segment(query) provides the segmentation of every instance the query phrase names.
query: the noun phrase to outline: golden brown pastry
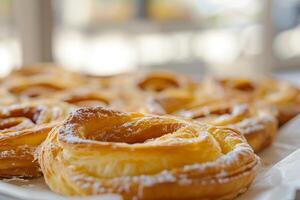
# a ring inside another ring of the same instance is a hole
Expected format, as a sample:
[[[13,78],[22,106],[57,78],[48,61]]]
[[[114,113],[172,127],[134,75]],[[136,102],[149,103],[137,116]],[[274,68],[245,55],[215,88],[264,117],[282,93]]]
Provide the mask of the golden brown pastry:
[[[109,106],[113,104],[113,95],[111,95],[107,92],[106,92],[99,90],[84,88],[80,88],[78,89],[66,90],[58,93],[54,95],[54,99],[55,99],[69,103],[79,107],[88,107],[101,106],[105,107]]]
[[[72,81],[67,80],[54,78],[50,78],[21,78],[9,80],[3,83],[2,87],[11,95],[12,95],[21,100],[35,99],[46,98],[56,93],[56,92],[60,92],[69,89],[81,86],[81,84],[75,81],[76,80]]]
[[[257,105],[246,103],[241,103],[233,101],[228,101],[226,102],[223,101],[219,102],[213,102],[203,105],[192,104],[174,114],[187,118],[195,120],[217,126],[229,127],[240,131],[245,137],[255,152],[259,152],[267,147],[272,144],[277,133],[277,129],[278,125],[276,116],[277,112],[273,109],[268,106],[264,105]]]
[[[123,74],[114,75],[108,76],[98,76],[87,74],[82,75],[87,79],[87,81],[88,85],[94,87],[92,88],[101,89],[110,89],[114,88],[115,89],[121,86],[128,86],[129,84],[128,85],[129,80],[127,80],[127,76],[129,75]]]
[[[4,88],[0,86],[0,106],[2,106],[11,105],[19,102],[18,98],[11,94]]]
[[[71,196],[77,195],[82,196],[102,194],[119,194],[125,199],[232,199],[241,193],[245,192],[256,175],[260,161],[246,141],[237,131],[227,128],[217,128],[213,126],[190,122],[173,117],[121,112],[98,107],[96,108],[83,108],[76,111],[61,125],[52,130],[48,137],[39,150],[39,160],[46,182],[52,190],[58,193]]]
[[[64,79],[84,79],[83,75],[82,75],[78,73],[72,72],[63,68],[63,67],[52,64],[35,64],[37,65],[23,66],[14,70],[9,74],[8,79],[27,78],[27,79],[36,78],[40,79],[42,78],[46,78],[46,79],[50,77],[59,79],[63,78]]]
[[[142,94],[146,93],[153,94],[163,92],[167,90],[186,90],[192,92],[195,88],[195,82],[187,76],[182,75],[165,71],[156,71],[152,72],[142,72],[144,73],[139,72],[126,74],[121,74],[113,76],[107,77],[100,77],[96,78],[99,83],[93,82],[96,77],[91,77],[91,84],[98,85],[103,85],[103,88],[116,89],[121,91],[126,90],[131,90]]]
[[[187,76],[177,74],[169,72],[163,71],[156,71],[143,74],[137,79],[137,83],[138,93],[147,94],[148,96],[144,95],[141,111],[150,113],[159,114],[169,114],[179,109],[185,105],[191,102],[194,98],[197,85],[192,79]]]
[[[53,99],[66,102],[75,106],[80,107],[93,107],[100,106],[114,109],[122,111],[137,111],[142,110],[141,108],[143,104],[143,96],[146,96],[140,94],[133,90],[128,90],[124,92],[119,91],[112,88],[108,90],[107,89],[83,88],[77,88],[79,89],[66,90],[59,92],[52,96]]]
[[[231,98],[225,99],[196,94],[191,96],[189,93],[174,91],[175,92],[162,93],[153,98],[151,98],[146,102],[144,111],[148,113],[174,115],[183,117],[187,119],[195,120],[214,125],[233,128],[239,130],[246,138],[255,151],[258,152],[269,146],[272,143],[277,132],[277,112],[274,107],[261,103],[248,102],[243,99]]]
[[[171,114],[188,106],[193,102],[195,101],[196,97],[196,95],[186,90],[168,90],[155,95],[151,95],[146,99],[145,99],[142,110],[143,111],[147,113],[157,114],[162,115],[167,114]]]
[[[143,75],[138,78],[137,83],[137,87],[142,90],[144,91],[155,92],[159,92],[172,89],[178,90],[182,90],[193,91],[195,88],[195,84],[190,78],[186,76],[173,73],[164,71],[158,71],[154,72],[150,72]]]
[[[39,64],[41,65],[27,66],[23,66],[22,68],[15,70],[8,76],[3,79],[1,85],[1,89],[6,90],[6,94],[7,93],[21,101],[31,99],[36,99],[47,98],[57,92],[70,89],[84,86],[88,88],[88,80],[85,76],[72,72],[66,70],[60,67],[53,65]]]
[[[278,118],[280,126],[300,113],[300,89],[284,81],[277,80],[270,78],[257,78],[256,80],[237,78],[208,78],[204,81],[204,85],[203,89],[208,93],[212,95],[218,95],[219,97],[228,98],[235,97],[242,98],[248,101],[262,101],[268,104],[274,105],[278,109],[279,113]]]
[[[300,89],[293,85],[287,82],[275,80],[276,79],[265,79],[260,82],[261,86],[257,93],[258,98],[269,104],[273,105],[277,108],[279,113],[278,116],[279,124],[282,125],[290,120],[300,113]]]
[[[17,176],[18,177],[36,177],[41,175],[38,164],[34,159],[33,155],[36,148],[47,136],[48,133],[54,126],[59,124],[67,115],[71,111],[72,107],[64,103],[54,102],[47,101],[49,102],[34,102],[12,105],[10,106],[0,107],[0,177],[4,177],[8,178]]]

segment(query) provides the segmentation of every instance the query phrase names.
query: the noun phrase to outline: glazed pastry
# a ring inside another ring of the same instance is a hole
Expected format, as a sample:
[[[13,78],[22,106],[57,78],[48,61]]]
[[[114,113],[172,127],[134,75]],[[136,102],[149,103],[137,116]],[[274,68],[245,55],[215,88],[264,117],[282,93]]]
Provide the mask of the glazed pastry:
[[[140,96],[149,96],[154,95],[165,92],[176,91],[183,91],[192,93],[195,89],[195,83],[190,78],[186,76],[164,71],[156,71],[158,72],[139,73],[123,74],[110,77],[100,78],[97,79],[102,82],[101,84],[106,86],[101,88],[103,88],[116,91],[123,96],[128,96],[127,93],[136,97]],[[144,100],[147,98],[139,98]],[[105,82],[105,84],[102,83]]]
[[[286,82],[269,78],[259,78],[255,80],[236,78],[208,78],[204,81],[204,85],[203,89],[209,94],[213,95],[217,95],[223,98],[230,98],[235,97],[242,98],[248,101],[250,100],[255,101],[262,101],[268,104],[274,105],[278,109],[279,113],[278,116],[279,124],[282,125],[300,113],[300,89]]]
[[[279,81],[274,79],[264,79],[261,83],[260,82],[261,86],[257,93],[257,98],[261,99],[265,102],[269,104],[273,105],[277,108],[279,113],[278,116],[279,124],[282,125],[290,120],[300,113],[300,89],[293,85],[289,83],[283,81]]]
[[[15,104],[19,102],[18,99],[19,98],[17,98],[13,95],[8,92],[5,88],[1,88],[0,86],[0,106],[3,106]]]
[[[157,114],[168,114],[173,112],[184,106],[192,101],[194,97],[195,90],[197,86],[195,82],[189,77],[173,73],[167,72],[160,72],[158,71],[145,74],[139,78],[137,82],[137,86],[140,91],[138,91],[139,93],[143,92],[149,94],[144,100],[143,109],[142,107],[141,111]]]
[[[142,111],[149,113],[162,115],[167,114],[171,114],[188,106],[196,99],[195,95],[189,91],[183,90],[177,91],[179,90],[170,90],[154,95],[150,95],[144,102]],[[206,102],[207,98],[205,101]]]
[[[183,90],[193,92],[195,88],[195,83],[192,79],[187,76],[177,74],[165,71],[154,71],[156,72],[138,73],[122,74],[114,76],[98,78],[99,81],[104,82],[105,88],[114,89],[121,90],[119,91],[128,90],[135,91],[136,93],[145,94],[145,93],[152,94],[159,93],[171,90]]]
[[[174,117],[122,112],[96,107],[98,108],[82,108],[72,113],[63,124],[53,129],[39,150],[39,160],[46,182],[52,190],[58,193],[70,196],[82,196],[102,194],[117,194],[126,199],[231,199],[246,191],[252,181],[256,175],[260,161],[246,141],[236,130],[211,126],[187,121]]]
[[[47,79],[43,78],[33,78],[31,79],[21,78],[19,79],[13,79],[9,81],[4,82],[3,84],[3,88],[11,95],[12,95],[21,100],[35,99],[42,98],[46,98],[58,92],[73,88],[80,86],[82,86],[75,81],[70,81],[62,79],[50,78]]]
[[[38,164],[34,159],[33,155],[36,148],[47,136],[49,132],[54,126],[59,124],[67,115],[72,109],[68,104],[48,101],[49,102],[33,102],[13,105],[4,107],[0,107],[0,177],[4,177],[8,178],[13,177],[36,177],[41,175]]]
[[[84,86],[88,88],[88,82],[87,78],[82,75],[72,72],[66,70],[60,67],[52,65],[40,64],[42,65],[29,66],[25,66],[19,69],[15,70],[8,76],[3,79],[0,87],[12,96],[13,96],[21,101],[31,99],[36,99],[47,98],[57,92],[65,90]]]
[[[258,105],[243,103],[236,102],[232,101],[226,102],[222,101],[220,102],[213,102],[205,104],[206,105],[201,104],[200,106],[196,104],[188,106],[174,114],[177,115],[182,116],[186,118],[195,120],[217,126],[229,127],[240,131],[245,137],[256,153],[264,149],[273,143],[275,137],[277,132],[278,123],[276,117],[277,115],[277,111],[266,105]]]
[[[66,90],[58,93],[54,95],[54,99],[55,99],[66,102],[70,104],[72,104],[78,107],[85,107],[102,106],[106,107],[111,105],[113,104],[113,100],[112,95],[108,94],[108,92],[104,92],[99,90],[94,90],[86,88],[80,88],[78,89]]]
[[[181,90],[193,91],[195,88],[195,84],[189,77],[173,73],[161,71],[162,72],[158,71],[156,72],[152,72],[145,74],[138,78],[137,83],[137,87],[142,90],[145,91],[155,92],[159,92],[172,89]]]
[[[277,132],[277,128],[278,124],[277,119],[278,112],[274,107],[261,103],[254,103],[248,102],[243,99],[231,98],[226,101],[224,99],[208,96],[202,94],[190,95],[189,93],[175,92],[170,92],[161,94],[149,99],[145,104],[145,112],[157,114],[166,114],[180,116],[190,120],[195,120],[213,125],[233,128],[239,130],[246,138],[255,151],[258,152],[269,146],[272,143]]]
[[[56,95],[52,96],[53,99],[66,102],[73,105],[77,107],[91,107],[100,106],[114,109],[122,111],[137,111],[141,110],[144,95],[139,94],[128,89],[126,92],[121,92],[117,90],[111,89],[110,90],[104,89],[97,89],[81,88],[77,88],[79,89],[67,90],[56,93]]]
[[[62,78],[66,80],[67,79],[81,79],[85,78],[81,74],[69,71],[60,66],[59,66],[52,64],[35,64],[37,65],[23,66],[21,67],[12,71],[7,78],[10,79],[14,79],[23,78],[30,79],[35,78],[39,79],[44,78],[48,79],[49,77],[54,78],[60,79]]]

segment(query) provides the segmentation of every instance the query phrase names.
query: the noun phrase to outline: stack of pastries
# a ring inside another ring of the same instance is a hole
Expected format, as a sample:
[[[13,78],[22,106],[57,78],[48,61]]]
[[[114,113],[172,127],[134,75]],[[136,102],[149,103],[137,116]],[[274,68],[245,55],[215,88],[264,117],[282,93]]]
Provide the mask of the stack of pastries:
[[[5,178],[19,177],[24,178],[35,178],[43,175],[46,183],[55,192],[69,196],[82,196],[106,194],[114,194],[126,199],[232,199],[246,191],[257,174],[260,164],[260,159],[255,153],[259,152],[271,145],[279,127],[300,113],[300,90],[291,84],[270,78],[250,79],[215,77],[209,77],[197,82],[184,75],[167,72],[154,72],[125,74],[106,77],[92,76],[68,71],[60,67],[43,65],[39,66],[26,66],[1,79],[0,93],[0,177]]]

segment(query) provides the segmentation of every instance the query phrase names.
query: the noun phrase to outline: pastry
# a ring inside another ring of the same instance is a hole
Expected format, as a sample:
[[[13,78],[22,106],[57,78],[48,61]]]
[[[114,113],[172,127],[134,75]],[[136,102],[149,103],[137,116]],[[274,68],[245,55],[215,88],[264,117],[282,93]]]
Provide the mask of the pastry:
[[[102,194],[116,194],[121,196],[125,199],[232,199],[241,193],[245,192],[256,175],[260,161],[244,138],[238,131],[228,128],[220,128],[199,123],[186,121],[175,117],[123,112],[97,107],[95,108],[81,108],[71,114],[63,124],[53,129],[41,147],[38,152],[39,160],[46,182],[53,191],[67,196],[82,196]]]
[[[86,107],[101,106],[105,106],[103,107],[109,106],[113,104],[113,97],[108,92],[104,92],[100,90],[91,89],[85,88],[78,88],[76,89],[67,90],[60,92],[59,92],[54,95],[54,99],[55,99],[66,102],[70,104],[72,104],[78,107]]]
[[[33,102],[11,105],[11,106],[0,107],[0,177],[10,178],[11,177],[36,177],[41,175],[38,164],[34,159],[34,152],[38,145],[46,138],[48,133],[54,126],[59,124],[67,115],[71,111],[72,107],[65,103],[53,102],[42,102],[39,101]]]
[[[272,144],[277,133],[278,122],[276,117],[278,113],[272,107],[265,105],[258,105],[247,103],[241,103],[233,101],[212,101],[214,102],[198,105],[194,103],[190,105],[174,114],[190,119],[196,120],[205,123],[217,126],[229,127],[240,131],[245,137],[255,152],[259,152],[267,147]]]
[[[174,115],[184,117],[185,119],[196,120],[213,125],[233,128],[239,130],[246,138],[249,143],[257,153],[267,147],[272,143],[277,132],[278,122],[277,118],[278,114],[277,110],[274,107],[264,103],[256,103],[239,98],[228,98],[227,100],[220,98],[194,93],[194,95],[190,95],[189,93],[176,91],[159,94],[151,98],[145,103],[145,112],[149,113]]]
[[[193,91],[195,88],[195,84],[190,78],[186,76],[173,73],[164,71],[158,71],[156,72],[152,72],[144,74],[139,77],[138,78],[137,83],[137,87],[142,90],[145,91],[155,92],[159,92],[172,89],[177,90],[182,90]]]
[[[53,65],[40,64],[40,65],[29,66],[25,66],[19,69],[15,70],[8,76],[3,79],[1,85],[2,90],[4,90],[9,94],[22,101],[30,99],[36,99],[47,98],[57,92],[70,89],[84,86],[88,88],[88,80],[85,76],[72,72],[66,70],[60,67]]]
[[[23,66],[20,68],[16,69],[11,72],[7,78],[7,79],[30,78],[39,78],[37,79],[46,78],[50,78],[48,77],[55,78],[74,79],[76,76],[76,79],[84,79],[83,75],[82,75],[78,73],[72,72],[63,68],[63,67],[52,64],[37,64],[35,65]]]
[[[279,114],[278,115],[279,124],[282,125],[300,113],[300,89],[287,82],[270,78],[257,78],[256,80],[237,78],[215,78],[208,78],[204,81],[204,85],[203,89],[209,94],[213,95],[217,95],[223,98],[229,98],[236,97],[245,99],[247,101],[251,100],[254,101],[262,101],[268,104],[275,106],[278,110]]]
[[[21,100],[36,99],[38,99],[47,98],[55,93],[80,86],[82,86],[75,81],[70,81],[61,79],[57,79],[52,77],[47,79],[43,78],[22,78],[14,79],[4,82],[2,86],[9,94]]]

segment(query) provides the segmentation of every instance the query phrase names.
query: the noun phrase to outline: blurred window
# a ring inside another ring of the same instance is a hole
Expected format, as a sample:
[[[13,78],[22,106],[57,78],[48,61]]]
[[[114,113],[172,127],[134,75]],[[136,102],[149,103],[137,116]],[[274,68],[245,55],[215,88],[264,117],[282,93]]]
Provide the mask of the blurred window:
[[[207,65],[220,65],[226,67],[240,60],[255,59],[262,51],[261,41],[262,37],[262,26],[260,20],[263,7],[263,1],[257,0],[226,0],[222,1],[216,0],[99,0],[79,0],[75,2],[70,0],[56,0],[54,4],[55,18],[54,56],[57,61],[76,70],[83,70],[91,73],[106,74],[116,73],[146,67],[172,66],[189,63],[203,63]]]
[[[226,0],[222,1],[214,0],[89,0],[77,0],[76,2],[69,0],[52,0],[54,21],[53,46],[54,61],[58,62],[75,70],[98,74],[111,74],[123,72],[140,68],[169,66],[169,68],[192,65],[197,68],[200,63],[206,66],[221,68],[227,68],[235,63],[241,65],[250,61],[256,61],[257,57],[263,53],[262,38],[264,28],[261,22],[263,11],[264,1],[254,0]],[[1,63],[0,74],[5,74],[14,66],[21,64],[21,49],[17,30],[14,23],[13,0],[1,0],[0,5],[0,65]],[[298,49],[296,45],[298,32],[284,27],[284,31],[276,37],[275,48],[288,40],[290,45],[288,53],[278,47],[279,56],[288,57],[298,53]],[[19,15],[17,19],[22,22]],[[296,14],[292,19],[297,19]],[[296,27],[292,24],[288,26]]]
[[[274,44],[274,49],[275,53],[279,58],[284,60],[293,59],[297,59],[297,63],[294,64],[300,66],[300,7],[300,0],[285,0],[287,1],[274,0],[273,5],[273,17],[276,34]]]
[[[97,74],[113,74],[135,69],[137,62],[137,54],[129,35],[124,34],[124,31],[114,30],[114,27],[120,27],[124,23],[128,24],[129,20],[135,19],[135,7],[134,0],[79,0],[75,3],[71,0],[56,0],[54,3],[55,18],[54,47],[54,58],[67,67],[72,67],[73,70],[82,71]]]
[[[11,0],[1,0],[0,3],[0,76],[6,75],[12,68],[18,65],[20,65],[21,61],[21,58],[20,45],[16,32],[16,27],[14,26],[13,13],[13,1]]]

